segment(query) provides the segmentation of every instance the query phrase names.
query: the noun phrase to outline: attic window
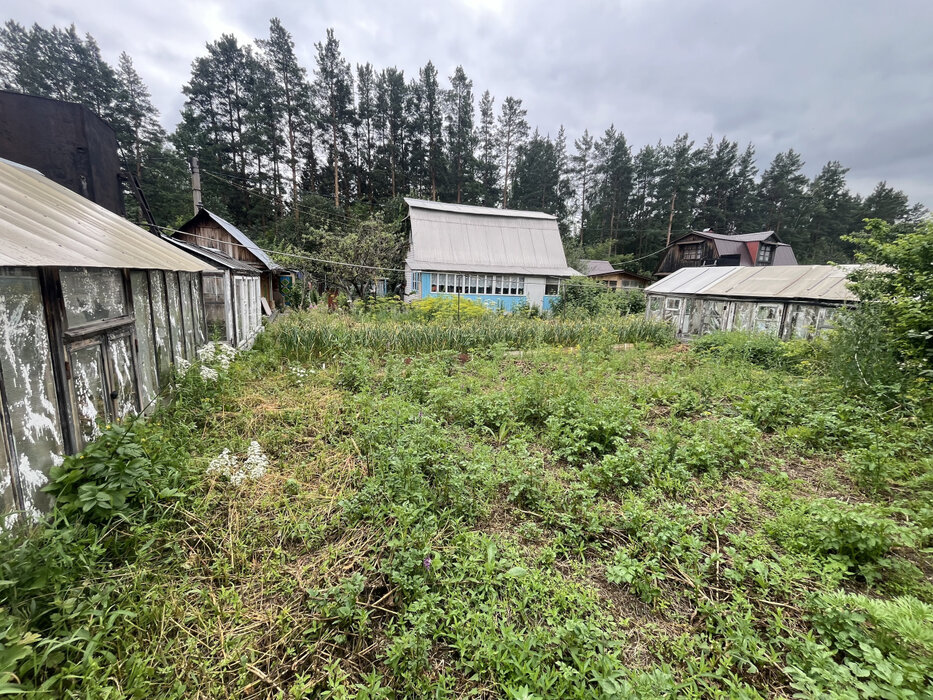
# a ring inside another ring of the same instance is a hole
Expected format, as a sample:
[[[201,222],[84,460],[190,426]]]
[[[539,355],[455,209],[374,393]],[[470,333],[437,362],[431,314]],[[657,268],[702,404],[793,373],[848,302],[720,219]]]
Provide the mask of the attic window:
[[[756,265],[769,265],[772,263],[775,246],[763,244],[759,248]]]
[[[686,264],[697,263],[702,259],[703,243],[696,243],[694,244],[684,245],[682,249],[682,261]]]

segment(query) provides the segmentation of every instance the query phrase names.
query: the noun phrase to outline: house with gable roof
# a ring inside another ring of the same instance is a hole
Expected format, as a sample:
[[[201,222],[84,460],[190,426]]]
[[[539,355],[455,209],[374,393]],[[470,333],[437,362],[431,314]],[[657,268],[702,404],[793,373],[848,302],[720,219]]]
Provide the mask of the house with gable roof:
[[[557,298],[562,280],[581,274],[568,266],[555,216],[541,212],[512,210],[437,202],[407,198],[411,228],[410,246],[405,263],[405,297],[408,301],[436,296],[456,295],[506,310],[525,305],[547,310]]]
[[[797,265],[797,260],[790,245],[783,242],[774,231],[740,234],[718,234],[711,231],[692,231],[671,242],[664,252],[655,273],[656,277],[663,277],[679,269],[686,267],[720,267],[741,266],[746,267],[792,265]]]

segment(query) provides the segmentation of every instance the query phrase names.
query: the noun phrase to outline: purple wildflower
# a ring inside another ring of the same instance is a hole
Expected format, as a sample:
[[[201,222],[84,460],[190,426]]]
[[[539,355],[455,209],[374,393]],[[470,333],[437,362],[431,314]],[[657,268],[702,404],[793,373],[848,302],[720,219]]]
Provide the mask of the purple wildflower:
[[[425,556],[423,560],[423,565],[426,570],[430,570],[431,565],[432,561],[430,557],[431,556]]]

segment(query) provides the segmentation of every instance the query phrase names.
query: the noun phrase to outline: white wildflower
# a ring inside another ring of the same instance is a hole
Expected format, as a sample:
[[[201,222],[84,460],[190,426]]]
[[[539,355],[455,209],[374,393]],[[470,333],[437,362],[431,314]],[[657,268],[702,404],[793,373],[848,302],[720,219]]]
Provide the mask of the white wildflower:
[[[216,381],[219,377],[217,370],[207,366],[200,366],[200,376],[206,381]]]
[[[244,463],[244,470],[248,478],[257,479],[263,476],[269,463],[269,459],[265,454],[257,441],[252,441],[247,452],[247,458]]]
[[[247,451],[247,458],[241,462],[239,457],[226,448],[216,457],[212,459],[206,471],[207,475],[217,475],[228,479],[231,484],[237,486],[247,480],[255,480],[261,478],[265,473],[269,461],[258,442],[252,441]]]
[[[175,364],[177,372],[182,375],[186,374],[192,366],[190,362],[183,358],[178,358]]]

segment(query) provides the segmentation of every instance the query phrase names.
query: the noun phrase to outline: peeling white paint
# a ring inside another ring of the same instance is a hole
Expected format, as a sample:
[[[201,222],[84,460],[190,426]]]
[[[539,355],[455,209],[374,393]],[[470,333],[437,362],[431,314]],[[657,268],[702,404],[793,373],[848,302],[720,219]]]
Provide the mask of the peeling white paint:
[[[71,270],[62,269],[60,275],[68,325],[70,327],[108,318],[118,317],[126,313],[122,274],[118,270],[79,268]]]
[[[14,457],[9,469],[17,469],[26,513],[38,513],[40,505],[48,502],[48,497],[38,491],[47,481],[46,470],[52,462],[52,456],[62,453],[62,442],[45,318],[36,274],[5,274],[0,277],[0,365],[7,397]],[[12,476],[4,473],[5,488],[10,488]]]

